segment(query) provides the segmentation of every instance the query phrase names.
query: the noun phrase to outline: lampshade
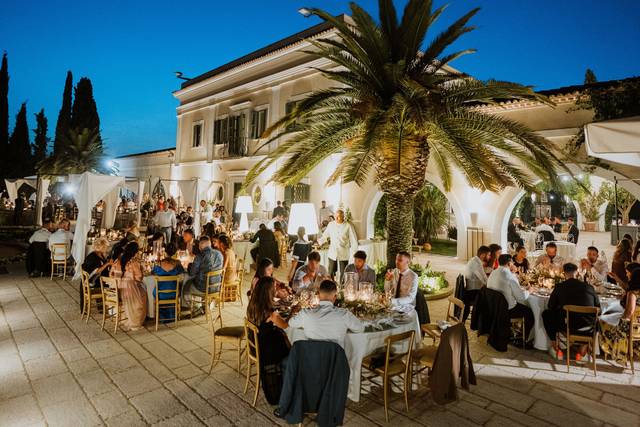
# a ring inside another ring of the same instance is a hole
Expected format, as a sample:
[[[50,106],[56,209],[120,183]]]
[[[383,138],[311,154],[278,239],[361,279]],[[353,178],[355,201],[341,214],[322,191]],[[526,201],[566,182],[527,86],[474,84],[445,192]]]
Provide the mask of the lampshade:
[[[293,203],[291,206],[288,227],[288,234],[295,235],[299,227],[304,227],[306,234],[317,234],[319,230],[318,225],[315,207],[312,203]]]
[[[250,196],[239,196],[237,202],[235,210],[235,213],[252,213],[253,208],[252,205],[252,200]]]

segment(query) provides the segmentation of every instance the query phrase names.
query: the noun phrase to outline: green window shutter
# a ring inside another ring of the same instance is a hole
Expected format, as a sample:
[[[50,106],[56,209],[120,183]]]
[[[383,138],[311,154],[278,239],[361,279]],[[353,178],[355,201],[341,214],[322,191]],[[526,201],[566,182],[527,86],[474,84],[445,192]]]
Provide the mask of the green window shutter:
[[[254,139],[258,138],[258,118],[259,112],[255,111],[251,111],[250,132],[250,137]]]

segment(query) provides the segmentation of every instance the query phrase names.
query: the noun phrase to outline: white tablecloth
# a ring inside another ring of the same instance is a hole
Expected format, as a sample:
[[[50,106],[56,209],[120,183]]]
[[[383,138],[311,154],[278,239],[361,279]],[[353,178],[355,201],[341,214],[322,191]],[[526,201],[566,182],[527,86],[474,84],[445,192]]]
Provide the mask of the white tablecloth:
[[[258,242],[252,243],[249,241],[233,241],[233,248],[235,252],[237,258],[242,258],[244,261],[244,271],[249,273],[251,264],[253,261],[251,257],[250,251],[253,247],[258,245]]]
[[[555,241],[557,248],[557,254],[563,258],[567,262],[575,262],[576,258],[576,244],[565,241]]]
[[[414,330],[416,334],[414,339],[415,347],[419,347],[421,334],[420,327],[416,312],[412,312],[413,321],[405,324],[398,325],[394,328],[381,331],[357,333],[348,333],[345,342],[345,351],[350,367],[350,376],[348,394],[348,398],[354,402],[358,402],[360,398],[361,376],[361,366],[363,358],[378,349],[384,347],[384,340],[388,336]],[[286,332],[292,345],[295,341],[306,339],[303,329],[298,329],[288,328]],[[398,349],[398,351],[403,351],[403,349]]]
[[[545,351],[550,348],[550,340],[545,331],[541,313],[548,307],[549,296],[541,296],[534,294],[530,294],[527,300],[526,300],[534,315],[534,327],[532,331],[534,338],[533,344],[536,349]],[[624,311],[618,299],[612,298],[600,298],[601,312],[602,319],[610,323],[617,323],[620,314]]]
[[[523,239],[524,245],[528,252],[535,251],[536,233],[532,231],[520,231],[519,234],[522,239]]]

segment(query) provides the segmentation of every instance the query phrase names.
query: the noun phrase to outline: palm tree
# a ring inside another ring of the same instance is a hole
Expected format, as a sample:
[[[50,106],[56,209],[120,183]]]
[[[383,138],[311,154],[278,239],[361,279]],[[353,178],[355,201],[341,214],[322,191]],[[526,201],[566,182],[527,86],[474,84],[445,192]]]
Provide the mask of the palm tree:
[[[311,42],[316,48],[308,54],[332,60],[339,68],[320,71],[336,85],[311,94],[265,132],[270,138],[265,145],[287,134],[292,134],[254,167],[247,176],[246,183],[251,182],[278,159],[284,160],[270,180],[282,185],[295,184],[332,153],[342,153],[342,158],[327,184],[341,180],[363,185],[371,174],[379,187],[387,196],[388,259],[392,262],[397,251],[411,249],[414,197],[424,184],[428,161],[434,161],[446,191],[451,188],[453,167],[462,172],[470,185],[481,190],[497,191],[507,186],[531,188],[537,177],[557,183],[555,169],[561,165],[549,142],[521,124],[474,109],[476,105],[516,99],[526,99],[551,104],[549,100],[525,86],[503,81],[480,81],[450,68],[449,63],[463,55],[474,52],[470,49],[444,54],[445,50],[462,35],[473,30],[467,23],[479,9],[473,9],[425,44],[427,32],[445,8],[432,9],[432,2],[427,0],[409,0],[399,21],[393,0],[379,0],[379,24],[358,5],[351,2],[352,22],[347,23],[320,9],[310,9],[311,13],[332,24],[338,31],[340,39],[323,39]]]
[[[56,175],[79,174],[86,172],[109,174],[114,174],[116,170],[112,161],[108,165],[100,143],[100,134],[96,130],[86,129],[71,129],[63,139],[63,143],[61,152],[54,156],[48,158],[38,164],[38,173],[44,175]]]

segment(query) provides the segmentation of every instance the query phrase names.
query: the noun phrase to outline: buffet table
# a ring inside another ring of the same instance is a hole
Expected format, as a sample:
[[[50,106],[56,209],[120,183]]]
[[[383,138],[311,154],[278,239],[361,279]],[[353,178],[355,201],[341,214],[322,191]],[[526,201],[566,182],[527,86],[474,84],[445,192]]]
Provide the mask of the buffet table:
[[[363,358],[378,349],[384,347],[385,343],[385,338],[392,335],[415,330],[414,347],[419,347],[421,334],[420,326],[418,321],[417,314],[414,309],[408,316],[408,321],[400,324],[394,324],[392,328],[381,330],[371,330],[371,327],[367,327],[363,333],[348,333],[345,340],[345,351],[349,364],[351,373],[349,381],[348,398],[354,402],[358,402],[360,398],[361,378],[361,366]],[[306,339],[303,329],[298,329],[288,328],[286,331],[289,339],[292,344],[296,341]],[[407,350],[398,348],[397,351]]]

